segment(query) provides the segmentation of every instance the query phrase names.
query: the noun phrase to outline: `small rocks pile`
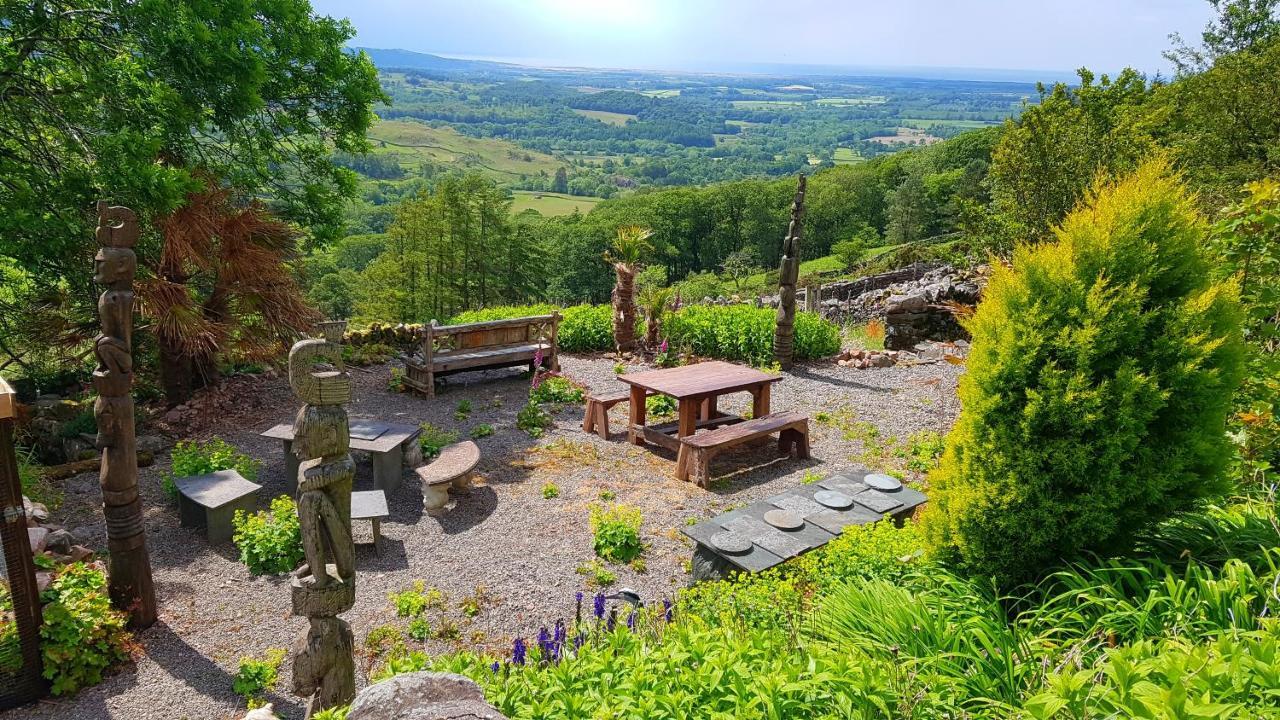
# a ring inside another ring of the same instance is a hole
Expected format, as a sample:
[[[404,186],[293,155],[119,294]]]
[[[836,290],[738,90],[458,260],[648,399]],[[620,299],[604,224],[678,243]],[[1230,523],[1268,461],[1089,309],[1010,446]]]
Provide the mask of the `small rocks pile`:
[[[859,350],[847,350],[837,357],[837,364],[841,366],[863,369],[892,367],[900,362],[915,360],[917,356],[912,353],[904,351],[893,351]]]
[[[58,566],[89,559],[94,555],[93,551],[79,543],[83,541],[77,532],[69,531],[51,522],[47,507],[24,496],[23,503],[30,546],[33,556],[42,556],[51,562],[43,564]],[[36,573],[37,590],[42,593],[52,581],[53,571],[44,569],[38,565]]]
[[[38,460],[43,464],[52,465],[95,457],[94,435],[77,432],[73,424],[84,414],[92,411],[92,400],[78,400],[66,398],[56,394],[43,394],[38,396],[32,404],[26,407],[27,418],[23,423],[22,431],[27,436],[25,443],[36,449]]]
[[[968,353],[969,343],[963,339],[952,342],[940,342],[928,341],[917,344],[910,350],[874,350],[856,349],[846,350],[837,357],[837,364],[844,367],[851,367],[859,369],[885,368],[900,364],[930,364],[942,361],[961,363]]]

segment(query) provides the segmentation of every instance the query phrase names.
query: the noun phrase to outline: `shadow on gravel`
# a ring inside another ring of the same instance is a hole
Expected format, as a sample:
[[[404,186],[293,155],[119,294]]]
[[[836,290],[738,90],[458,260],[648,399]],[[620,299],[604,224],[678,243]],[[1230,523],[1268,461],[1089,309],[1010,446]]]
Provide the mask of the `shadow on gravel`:
[[[498,497],[493,488],[486,486],[478,486],[473,488],[469,495],[451,495],[453,506],[432,519],[438,522],[443,532],[447,535],[463,533],[484,521],[498,508]]]
[[[712,472],[708,490],[720,496],[731,495],[753,486],[770,482],[781,476],[788,475],[802,470],[806,471],[824,464],[822,459],[815,457],[803,460],[777,454],[776,441],[771,440],[767,445],[749,446],[724,452],[716,456],[711,468]]]
[[[795,366],[788,373],[795,377],[836,386],[851,388],[877,393],[893,393],[895,389],[888,387],[882,387],[865,384],[823,373],[817,372],[818,368]]]
[[[382,536],[380,543],[380,549],[377,553],[367,534],[356,538],[356,568],[358,572],[389,572],[408,569],[409,565],[403,540]]]

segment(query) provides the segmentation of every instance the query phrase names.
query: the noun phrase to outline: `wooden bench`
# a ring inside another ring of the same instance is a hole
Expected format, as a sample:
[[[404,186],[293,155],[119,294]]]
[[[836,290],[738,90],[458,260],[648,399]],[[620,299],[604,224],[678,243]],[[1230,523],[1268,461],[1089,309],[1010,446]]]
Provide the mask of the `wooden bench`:
[[[257,510],[257,495],[262,486],[243,478],[236,470],[223,470],[209,474],[176,478],[174,482],[177,487],[181,525],[188,527],[205,527],[208,542],[216,543],[231,539],[234,531],[233,520],[236,510],[243,510],[247,515]]]
[[[594,432],[607,441],[609,436],[608,417],[608,412],[616,405],[630,400],[630,391],[627,387],[614,393],[587,396],[583,425],[583,431],[589,433]],[[646,393],[647,397],[654,393]]]
[[[796,412],[780,412],[691,435],[682,439],[677,460],[677,478],[689,481],[691,474],[698,486],[707,487],[710,477],[710,462],[719,451],[779,432],[779,450],[781,454],[790,454],[794,451],[799,460],[809,458],[808,418]]]
[[[473,441],[464,441],[443,447],[439,456],[429,463],[416,469],[415,474],[421,479],[424,502],[424,508],[430,513],[443,509],[448,504],[448,490],[452,487],[464,495],[470,492],[473,472],[480,459],[479,447]]]
[[[381,536],[380,531],[380,523],[383,518],[389,517],[389,511],[384,491],[380,490],[351,492],[351,517],[353,521],[366,519],[371,521],[372,532],[375,555],[380,555]]]
[[[461,372],[525,365],[532,365],[536,357],[541,356],[543,365],[554,371],[559,369],[557,336],[560,313],[446,326],[437,325],[434,320],[425,328],[421,346],[421,359],[406,360],[405,385],[433,397],[436,378]]]

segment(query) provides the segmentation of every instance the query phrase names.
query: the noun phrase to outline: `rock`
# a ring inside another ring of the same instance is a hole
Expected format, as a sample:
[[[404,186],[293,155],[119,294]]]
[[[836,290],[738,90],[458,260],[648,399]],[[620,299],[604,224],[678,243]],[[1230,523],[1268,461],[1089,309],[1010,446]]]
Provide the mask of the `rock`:
[[[43,593],[51,584],[53,577],[52,573],[45,571],[37,570],[35,574],[37,593]]]
[[[929,304],[923,295],[896,295],[890,297],[886,307],[886,314],[913,312],[917,312],[925,310]]]
[[[894,360],[885,354],[879,354],[869,359],[870,367],[883,368],[894,366]]]
[[[70,555],[75,542],[75,538],[71,533],[64,529],[59,529],[49,533],[46,539],[45,546],[46,550],[61,555]]]
[[[81,562],[91,558],[95,553],[91,550],[81,545],[72,545],[69,555],[71,562]]]
[[[33,519],[41,523],[47,522],[50,517],[49,512],[44,504],[32,502],[24,498],[24,509],[28,518]]]
[[[50,531],[42,527],[36,527],[32,528],[27,528],[30,547],[33,554],[41,553],[45,550]]]
[[[80,403],[72,400],[60,400],[50,404],[46,408],[49,416],[61,422],[69,421],[77,417],[82,411],[82,407]]]
[[[448,673],[416,672],[396,676],[368,687],[359,693],[351,705],[347,716],[347,720],[506,720],[504,716],[487,704],[478,685],[464,676]]]
[[[190,416],[190,411],[184,404],[168,411],[163,415],[162,420],[168,424],[184,424]]]
[[[136,438],[136,450],[140,453],[145,453],[158,454],[168,449],[171,445],[167,438],[159,435],[143,435]]]
[[[279,720],[279,716],[274,713],[273,704],[269,703],[248,712],[242,720]]]

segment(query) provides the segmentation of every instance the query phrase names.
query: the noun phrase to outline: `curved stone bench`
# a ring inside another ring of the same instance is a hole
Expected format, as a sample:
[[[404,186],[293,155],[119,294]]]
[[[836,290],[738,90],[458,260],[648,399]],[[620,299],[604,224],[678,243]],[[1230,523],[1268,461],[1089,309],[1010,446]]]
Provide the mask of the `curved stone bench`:
[[[480,459],[479,447],[473,441],[464,441],[443,447],[438,457],[428,464],[415,469],[415,473],[421,480],[425,508],[429,511],[441,510],[448,503],[448,491],[451,487],[464,494],[470,493],[473,472]]]

